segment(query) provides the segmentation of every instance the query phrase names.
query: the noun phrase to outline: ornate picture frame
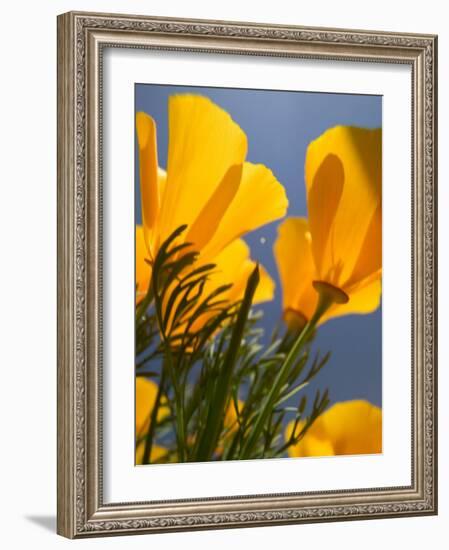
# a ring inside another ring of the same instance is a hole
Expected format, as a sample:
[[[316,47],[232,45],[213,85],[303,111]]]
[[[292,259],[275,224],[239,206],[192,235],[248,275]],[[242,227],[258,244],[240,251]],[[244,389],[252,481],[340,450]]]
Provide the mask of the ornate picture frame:
[[[312,522],[428,515],[437,513],[437,138],[437,36],[427,35],[295,27],[232,22],[202,21],[123,15],[69,12],[58,17],[58,510],[57,529],[59,534],[71,538],[111,535],[286,524]],[[411,328],[411,445],[410,454],[411,484],[402,486],[265,494],[262,484],[260,494],[154,501],[149,493],[147,502],[104,502],[103,433],[103,251],[103,177],[102,130],[103,54],[106,48],[116,48],[211,54],[235,54],[250,58],[260,56],[364,63],[399,64],[411,68],[411,193],[412,293]]]

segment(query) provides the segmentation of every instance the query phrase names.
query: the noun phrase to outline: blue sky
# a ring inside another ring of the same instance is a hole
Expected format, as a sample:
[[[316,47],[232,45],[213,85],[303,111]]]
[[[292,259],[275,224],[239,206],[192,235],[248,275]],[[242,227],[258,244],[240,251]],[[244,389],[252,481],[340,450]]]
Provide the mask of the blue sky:
[[[166,168],[168,137],[168,122],[167,103],[169,95],[183,93],[195,93],[207,96],[227,111],[246,133],[248,140],[247,161],[264,164],[270,168],[286,189],[290,204],[287,216],[307,216],[304,180],[304,163],[306,150],[309,143],[330,127],[341,124],[372,128],[382,127],[382,96],[279,91],[142,84],[136,84],[135,89],[135,111],[145,111],[155,119],[157,126],[158,151],[160,167]],[[329,388],[331,402],[364,398],[377,405],[382,405],[382,369],[381,360],[382,340],[381,307],[370,315],[351,315],[329,321],[319,328],[313,347],[323,353],[331,350],[331,359],[310,385],[307,394],[312,397],[315,390]],[[261,306],[265,314],[261,325],[269,335],[281,314],[281,288],[272,250],[278,223],[274,222],[246,236],[245,240],[250,245],[252,257],[262,263],[276,282],[276,293],[273,301]],[[136,151],[136,224],[141,222],[138,165]]]

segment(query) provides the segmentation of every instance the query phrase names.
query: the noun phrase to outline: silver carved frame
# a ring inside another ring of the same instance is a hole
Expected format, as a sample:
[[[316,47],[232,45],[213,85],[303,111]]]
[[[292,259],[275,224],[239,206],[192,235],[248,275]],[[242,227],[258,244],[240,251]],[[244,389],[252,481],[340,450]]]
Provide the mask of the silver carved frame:
[[[212,21],[201,21],[121,15],[69,12],[58,17],[58,459],[57,532],[71,539],[90,536],[286,524],[293,523],[437,514],[437,229],[436,152],[437,138],[437,37],[432,35],[403,34]],[[102,83],[102,52],[105,47],[125,47],[247,55],[408,64],[412,70],[412,98],[411,113],[412,135],[412,312],[412,450],[411,454],[412,484],[404,487],[264,495],[134,503],[104,504],[102,494],[102,207],[101,97]]]

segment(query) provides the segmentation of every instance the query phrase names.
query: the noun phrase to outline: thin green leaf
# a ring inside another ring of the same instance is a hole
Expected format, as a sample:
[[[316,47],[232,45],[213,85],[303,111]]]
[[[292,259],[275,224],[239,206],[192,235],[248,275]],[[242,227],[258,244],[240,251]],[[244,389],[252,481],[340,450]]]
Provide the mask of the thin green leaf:
[[[254,295],[256,289],[260,278],[258,264],[256,266],[248,280],[243,300],[232,333],[231,339],[220,374],[215,385],[213,400],[210,404],[209,413],[198,446],[196,456],[196,460],[207,460],[212,456],[218,440],[222,425],[225,412],[225,408],[228,401],[231,385],[232,374],[235,366],[240,344]]]

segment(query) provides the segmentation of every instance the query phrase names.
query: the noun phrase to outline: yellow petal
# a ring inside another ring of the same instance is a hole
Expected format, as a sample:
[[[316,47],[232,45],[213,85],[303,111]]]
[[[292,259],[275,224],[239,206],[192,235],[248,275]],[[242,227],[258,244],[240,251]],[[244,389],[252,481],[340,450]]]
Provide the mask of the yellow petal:
[[[205,293],[211,291],[221,285],[232,284],[231,288],[226,294],[226,298],[232,301],[237,301],[243,297],[249,277],[255,267],[255,262],[250,259],[250,251],[248,246],[243,239],[236,239],[212,260],[216,265],[214,272],[205,287]],[[274,282],[266,271],[263,266],[259,266],[260,272],[260,280],[254,296],[253,303],[258,303],[272,299],[274,295]]]
[[[166,171],[159,167],[158,168],[157,174],[158,176],[158,185],[160,201],[162,201],[165,190],[166,184],[166,180],[167,176]]]
[[[335,454],[332,444],[329,440],[324,440],[314,436],[314,435],[307,433],[305,437],[296,444],[296,445],[289,447],[288,452],[289,456],[294,457],[316,457],[331,456]]]
[[[380,408],[375,406],[364,400],[356,400],[336,404],[324,413],[327,415],[322,419],[325,423],[327,433],[332,435],[335,448],[335,454],[363,454],[378,453],[382,452],[382,412]]]
[[[151,266],[144,260],[149,258],[144,237],[144,231],[142,225],[137,225],[136,228],[136,283],[137,290],[136,291],[136,303],[140,302],[146,294],[148,289],[151,277]]]
[[[150,250],[151,240],[150,236],[155,227],[160,201],[158,182],[158,166],[157,149],[156,126],[155,122],[148,114],[139,111],[136,115],[136,122],[137,138],[139,149],[139,159],[140,181],[142,212],[142,220],[144,228],[144,234],[148,249]]]
[[[381,129],[371,130],[358,128],[338,126],[327,131],[309,145],[306,156],[305,175],[310,226],[313,242],[313,251],[320,278],[342,289],[351,278],[358,261],[372,223],[373,216],[381,203]],[[374,239],[379,238],[375,231]]]
[[[211,263],[215,264],[205,283],[202,291],[201,302],[220,287],[230,285],[230,288],[220,293],[214,300],[224,300],[231,303],[240,299],[243,295],[247,280],[251,272],[251,268],[254,264],[249,259],[249,248],[243,240],[236,240],[223,250],[220,254],[213,258]],[[190,330],[194,332],[201,329],[204,325],[217,312],[205,312],[194,322]],[[184,325],[178,327],[174,330],[170,329],[172,335],[181,334],[184,330]],[[174,307],[180,302],[183,297],[181,294],[175,302]],[[166,295],[166,301],[168,304],[170,291]],[[194,267],[199,268],[202,264],[195,264]],[[170,318],[168,326],[171,326],[172,319]],[[179,283],[175,281],[172,287]],[[173,312],[171,317],[175,317]]]
[[[335,304],[324,314],[320,321],[322,323],[331,318],[338,317],[350,314],[366,314],[374,312],[380,305],[381,294],[382,290],[381,279],[381,270],[380,270],[368,278],[359,282],[348,291],[349,301],[344,304]]]
[[[307,197],[309,216],[310,231],[313,235],[313,241],[312,248],[318,274],[318,278],[325,279],[328,275],[330,259],[326,256],[330,254],[330,234],[337,211],[343,189],[344,181],[344,175],[343,166],[339,158],[334,155],[330,154],[321,162],[314,176],[314,180]],[[311,154],[308,154],[308,160]]]
[[[186,238],[186,242],[192,243],[195,250],[200,251],[210,241],[217,229],[222,218],[236,194],[240,184],[242,172],[242,165],[236,165],[229,168],[219,185],[206,203],[188,231]]]
[[[136,396],[135,394],[136,404],[135,416],[136,426],[136,434],[140,433],[148,420],[155,402],[158,388],[155,383],[143,377],[137,377],[135,386]]]
[[[301,315],[307,320],[311,319],[317,303],[318,296],[311,283],[315,278],[315,268],[311,248],[311,238],[307,220],[303,218],[288,217],[278,227],[278,235],[273,248],[282,286],[283,313],[289,312],[287,317],[291,314]]]
[[[312,425],[298,444],[289,449],[289,455],[294,456],[320,456],[356,454],[373,454],[382,452],[382,411],[379,407],[375,406],[364,400],[354,400],[335,404],[322,414]],[[286,438],[290,436],[293,424],[291,422],[286,429]]]
[[[219,287],[227,285],[232,285],[229,289],[225,291],[216,298],[219,300],[225,300],[232,303],[242,299],[247,285],[248,279],[255,267],[255,262],[249,258],[250,253],[248,245],[241,239],[237,239],[225,248],[222,252],[212,259],[215,266],[204,287],[202,296],[205,298]],[[253,304],[272,300],[274,296],[275,283],[263,266],[259,266],[259,273],[260,277],[258,286],[253,299]],[[215,313],[208,312],[199,317],[193,325],[192,330],[199,330]]]
[[[206,97],[191,95],[178,95],[169,97],[169,139],[167,173],[167,183],[160,212],[159,243],[163,242],[176,228],[184,224],[191,226],[220,183],[231,166],[242,164],[246,155],[247,147],[246,136],[239,126],[233,121],[229,114]]]
[[[141,376],[137,376],[135,384],[135,411],[136,435],[141,435],[146,432],[149,426],[150,417],[155,403],[158,390],[157,384],[150,380]],[[157,418],[159,421],[165,417],[170,413],[164,397],[159,407]]]
[[[369,226],[356,263],[350,279],[346,282],[345,287],[349,288],[354,284],[370,276],[375,273],[379,273],[382,267],[382,213],[381,202],[374,213]]]
[[[235,239],[266,224],[284,216],[288,207],[288,200],[284,188],[278,181],[270,169],[261,164],[253,164],[245,162],[243,166],[243,170],[241,182],[234,199],[225,212],[217,230],[203,254],[208,257],[212,257]]]

